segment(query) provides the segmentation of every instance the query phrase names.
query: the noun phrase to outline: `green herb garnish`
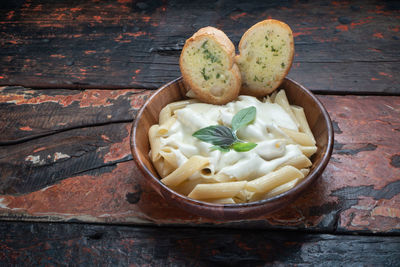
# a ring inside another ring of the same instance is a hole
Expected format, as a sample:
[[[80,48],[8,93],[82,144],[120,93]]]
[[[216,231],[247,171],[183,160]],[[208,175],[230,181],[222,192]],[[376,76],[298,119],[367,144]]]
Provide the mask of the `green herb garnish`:
[[[206,50],[203,50],[204,58],[207,59],[211,60],[212,63],[216,62],[220,64],[221,64],[221,63],[218,57],[210,52],[208,49],[204,49]]]
[[[229,146],[237,139],[236,137],[230,128],[222,125],[212,125],[214,126],[209,126],[201,129],[197,131],[193,134],[193,136],[205,142],[210,143],[217,146]]]
[[[203,68],[201,72],[201,74],[202,74],[204,79],[207,80],[210,78],[210,77],[205,74],[205,68]]]
[[[260,79],[255,75],[253,79],[254,82],[258,81],[263,82],[264,81],[264,77],[263,77]]]
[[[245,152],[250,150],[256,147],[257,145],[257,144],[250,142],[246,143],[236,142],[238,143],[234,143],[232,146],[233,149],[238,152]]]
[[[249,124],[254,121],[254,120],[256,116],[256,109],[253,105],[252,107],[246,108],[239,111],[232,119],[232,123],[231,123],[233,132],[234,131],[236,131],[240,128]]]
[[[207,46],[208,40],[206,40],[202,45],[201,47],[203,48],[204,59],[211,60],[211,63],[215,63],[216,62],[222,65],[221,61],[220,60],[215,54],[211,53],[208,49],[208,44]]]
[[[232,119],[232,129],[226,126],[220,125],[215,125],[206,127],[199,130],[192,135],[202,141],[213,144],[212,148],[210,149],[219,150],[223,152],[228,152],[231,148],[238,152],[245,152],[255,148],[257,144],[250,142],[245,142],[237,138],[236,134],[237,130],[253,122],[256,116],[256,108],[253,106],[240,110]]]

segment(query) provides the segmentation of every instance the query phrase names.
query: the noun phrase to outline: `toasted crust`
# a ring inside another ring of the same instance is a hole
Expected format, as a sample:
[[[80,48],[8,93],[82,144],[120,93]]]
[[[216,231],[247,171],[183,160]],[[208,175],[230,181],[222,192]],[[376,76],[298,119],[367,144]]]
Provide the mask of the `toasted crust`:
[[[196,32],[194,35],[187,40],[182,50],[180,58],[180,68],[182,76],[187,88],[192,90],[198,99],[204,102],[212,104],[225,104],[235,99],[239,93],[241,85],[241,77],[239,69],[234,60],[235,54],[235,48],[233,44],[223,32],[213,27],[205,27]]]
[[[282,82],[284,78],[288,73],[292,64],[294,53],[294,43],[292,31],[288,25],[278,20],[269,19],[259,22],[247,30],[242,37],[239,44],[239,54],[235,58],[240,70],[242,78],[242,87],[240,93],[245,94],[252,95],[257,97],[264,96],[274,91]]]

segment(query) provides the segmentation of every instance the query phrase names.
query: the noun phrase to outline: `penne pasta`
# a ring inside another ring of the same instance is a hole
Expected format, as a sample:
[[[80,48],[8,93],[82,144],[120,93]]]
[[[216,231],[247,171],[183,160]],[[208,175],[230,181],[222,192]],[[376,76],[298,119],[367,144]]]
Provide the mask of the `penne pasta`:
[[[297,178],[293,180],[281,185],[277,187],[276,187],[264,195],[264,198],[269,198],[283,193],[293,188],[298,182],[300,178]]]
[[[317,148],[316,146],[299,146],[301,145],[298,146],[299,148],[306,157],[311,157],[315,152],[316,154]]]
[[[250,196],[248,201],[250,202],[259,201],[265,199],[265,197],[266,193],[262,192],[263,193],[252,192],[252,194]]]
[[[160,136],[167,135],[169,130],[171,127],[176,121],[176,117],[169,117],[164,123],[159,126],[157,133]]]
[[[204,178],[209,179],[214,177],[215,173],[214,166],[208,165],[206,166],[202,169],[201,169],[199,173],[202,178]]]
[[[159,124],[163,124],[167,121],[172,117],[172,113],[169,106],[168,105],[166,106],[160,111],[159,120]]]
[[[172,166],[166,162],[165,162],[163,158],[161,158],[153,163],[158,173],[162,178],[166,176],[171,173],[174,169],[173,166]]]
[[[223,204],[246,203],[252,201],[256,201],[278,195],[294,187],[309,173],[312,163],[309,159],[318,149],[304,113],[303,108],[289,104],[285,91],[279,90],[265,97],[261,100],[251,96],[240,96],[237,100],[221,106],[205,104],[195,100],[184,100],[168,104],[161,111],[159,117],[159,123],[150,127],[148,135],[151,148],[149,155],[164,184],[179,193],[194,199],[215,203]],[[232,147],[229,134],[225,132],[231,130],[234,138],[236,132],[231,129],[238,126],[237,137],[241,140],[233,142],[256,143],[248,150],[245,145]],[[216,142],[227,143],[220,148],[214,146]],[[249,121],[238,127],[241,121]]]
[[[196,172],[200,170],[209,163],[208,159],[201,156],[193,156],[187,160],[184,164],[180,166],[175,170],[167,176],[160,181],[162,182],[168,186],[173,186],[173,187],[178,185],[184,181]]]
[[[299,170],[303,173],[304,177],[305,177],[309,174],[310,170],[309,168],[304,168]]]
[[[218,182],[228,182],[232,181],[232,178],[231,178],[227,175],[223,173],[219,173],[215,174],[212,178],[214,180]]]
[[[258,166],[262,163],[262,159],[259,157],[254,156],[252,157],[244,158],[240,160],[234,165],[225,167],[220,170],[220,173],[234,178],[238,180],[244,180],[248,178],[248,177],[252,175],[254,170],[257,170]]]
[[[299,169],[310,167],[312,164],[312,163],[306,156],[302,155],[295,157],[288,160],[281,165],[282,166],[288,165],[296,168]]]
[[[296,118],[299,123],[299,128],[301,132],[305,133],[311,137],[315,145],[315,139],[313,134],[310,128],[305,115],[304,110],[302,107],[292,105],[291,108]]]
[[[165,106],[160,112],[159,119],[159,123],[160,125],[165,123],[172,115],[175,110],[180,109],[188,105],[189,104],[196,103],[200,102],[198,100],[194,99],[186,99],[188,100],[184,100],[171,103]]]
[[[236,203],[233,198],[220,198],[218,199],[203,199],[202,201],[218,204],[234,204]]]
[[[151,148],[151,160],[154,162],[158,161],[161,157],[160,153],[161,145],[161,141],[159,137],[157,136],[158,130],[159,125],[154,125],[150,127],[148,135],[149,135],[149,140]]]
[[[265,193],[271,190],[276,187],[288,182],[297,178],[303,178],[304,176],[299,170],[294,167],[290,166],[286,166],[282,168],[256,179],[251,181],[246,184],[246,190],[254,192]]]
[[[247,190],[242,190],[238,192],[239,193],[235,195],[233,199],[235,202],[236,203],[246,203],[247,201],[247,195],[245,191]]]
[[[300,178],[297,178],[293,180],[281,185],[276,187],[270,191],[266,193],[254,193],[252,197],[248,200],[251,201],[259,201],[264,199],[273,197],[283,193],[293,188],[298,182]]]
[[[299,128],[299,123],[296,118],[291,108],[287,98],[286,94],[284,90],[280,90],[276,95],[274,102],[280,105],[288,114],[296,124]]]
[[[275,104],[275,99],[278,92],[278,90],[275,90],[270,96],[270,98],[273,104],[274,102]]]
[[[267,132],[272,133],[274,137],[278,139],[282,139],[287,141],[286,143],[290,144],[294,144],[295,142],[283,131],[277,126],[267,125],[266,128]]]
[[[173,188],[177,192],[187,196],[198,184],[205,184],[209,183],[209,181],[208,179],[198,178],[196,179],[188,179],[177,186]]]
[[[175,170],[174,166],[172,165],[168,162],[164,160],[163,170],[161,174],[162,177],[166,177],[167,176]]]
[[[157,161],[153,161],[153,164],[158,173],[161,177],[166,177],[162,175],[164,166],[164,159],[160,158],[162,159],[158,159]]]
[[[206,199],[227,198],[231,198],[238,194],[245,186],[247,182],[245,181],[241,181],[237,182],[218,183],[212,184],[198,184],[188,196],[189,197],[195,199]]]
[[[304,133],[299,132],[289,129],[282,127],[278,127],[296,143],[303,146],[314,146],[315,144],[314,140],[308,135]]]
[[[175,154],[170,147],[165,146],[165,147],[162,148],[159,153],[163,157],[165,162],[166,162],[170,165],[175,169],[178,167],[178,161]]]

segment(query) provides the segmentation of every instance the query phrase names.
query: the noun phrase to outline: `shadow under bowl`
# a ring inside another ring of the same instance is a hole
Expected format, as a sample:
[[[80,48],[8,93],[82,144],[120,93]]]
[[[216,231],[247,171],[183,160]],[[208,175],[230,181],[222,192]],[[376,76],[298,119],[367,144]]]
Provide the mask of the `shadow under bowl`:
[[[287,78],[286,77],[279,88],[285,89],[290,104],[297,105],[303,107],[309,124],[316,140],[316,144],[318,148],[317,152],[311,157],[312,165],[309,174],[297,185],[294,188],[274,197],[255,202],[236,204],[214,204],[192,199],[178,193],[163,184],[149,157],[149,152],[150,148],[148,136],[148,131],[151,126],[158,123],[159,114],[162,108],[169,103],[181,100],[186,98],[186,89],[181,77],[168,83],[157,90],[147,101],[142,107],[133,123],[133,127],[131,133],[131,151],[134,158],[139,169],[143,174],[144,180],[168,202],[191,213],[217,220],[237,220],[248,219],[271,213],[286,206],[297,198],[314,181],[320,176],[328,163],[332,152],[334,136],[331,120],[327,112],[319,100],[308,90],[299,84]]]

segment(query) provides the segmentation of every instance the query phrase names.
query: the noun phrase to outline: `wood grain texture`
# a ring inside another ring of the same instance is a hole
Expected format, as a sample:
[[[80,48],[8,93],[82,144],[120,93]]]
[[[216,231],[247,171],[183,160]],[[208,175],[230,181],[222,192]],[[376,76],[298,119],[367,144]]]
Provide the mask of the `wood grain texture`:
[[[156,88],[165,83],[180,76],[178,58],[185,40],[201,27],[210,25],[223,29],[236,45],[247,28],[266,18],[279,19],[289,24],[294,31],[296,51],[294,64],[289,76],[312,90],[322,92],[399,94],[400,55],[398,51],[400,36],[398,22],[400,17],[399,4],[395,1],[309,1],[270,1],[266,2],[252,1],[244,3],[240,1],[153,1],[148,3],[133,1],[49,1],[32,2],[20,0],[7,2],[1,6],[0,19],[0,84],[24,85],[28,87],[99,88]]]
[[[87,126],[100,125],[109,123],[124,122],[129,122],[133,120],[138,110],[143,104],[151,92],[137,89],[129,89],[113,91],[111,90],[99,90],[95,89],[82,91],[61,89],[55,90],[32,90],[28,88],[18,87],[0,87],[0,116],[2,119],[0,122],[0,144],[11,144],[30,139],[49,135],[53,133],[77,128]]]
[[[169,205],[154,191],[141,182],[141,176],[133,161],[129,149],[130,122],[120,122],[98,125],[95,120],[103,120],[102,116],[95,118],[89,124],[69,130],[55,129],[52,135],[0,146],[0,190],[0,218],[5,220],[68,221],[173,225],[222,226],[249,228],[290,229],[305,229],[313,231],[340,232],[357,232],[400,233],[400,215],[400,152],[399,143],[400,121],[400,97],[370,96],[327,96],[319,95],[318,97],[326,107],[334,123],[336,142],[332,158],[321,178],[302,196],[285,210],[249,221],[218,222],[192,215]],[[50,115],[55,118],[49,126],[50,130],[66,119],[56,114],[64,110],[60,108]],[[120,115],[135,109],[136,102],[132,100],[121,106]],[[49,103],[34,105],[39,112],[37,116],[49,116],[41,106]],[[1,113],[6,122],[13,120],[13,113]],[[48,90],[47,95],[57,94],[58,90]],[[84,121],[86,117],[82,114],[80,119]],[[15,128],[6,128],[10,131],[14,132]],[[131,97],[140,97],[140,93]]]
[[[307,265],[350,265],[397,266],[400,259],[400,97],[318,96],[327,108],[334,123],[336,142],[333,156],[321,179],[294,203],[280,212],[252,220],[220,222],[195,216],[169,205],[154,191],[143,183],[129,151],[130,125],[139,108],[152,92],[141,89],[153,89],[180,76],[178,58],[185,40],[201,27],[209,25],[222,28],[236,45],[244,31],[255,23],[266,18],[284,20],[294,31],[296,49],[295,60],[289,76],[314,91],[331,94],[381,94],[400,95],[399,32],[400,6],[397,1],[188,1],[133,1],[129,0],[43,1],[0,1],[0,85],[21,85],[26,87],[0,87],[0,266],[84,265],[223,266]],[[154,227],[121,226],[116,224],[149,225]]]
[[[0,181],[0,194],[23,194],[42,189],[55,183],[63,179],[93,170],[100,171],[99,168],[109,167],[115,166],[116,163],[133,159],[129,150],[129,141],[130,123],[113,123],[115,124],[92,127],[86,127],[67,131],[63,131],[58,134],[42,137],[22,144],[0,147],[0,162],[1,168]]]
[[[42,224],[3,222],[0,225],[0,262],[4,265],[28,265],[32,266],[45,265],[62,265],[131,266],[259,266],[282,265],[302,265],[353,266],[396,266],[400,259],[400,236],[363,236],[316,234],[286,231],[245,230],[189,228],[160,228],[71,224]]]

